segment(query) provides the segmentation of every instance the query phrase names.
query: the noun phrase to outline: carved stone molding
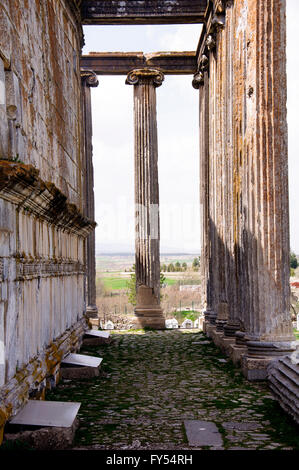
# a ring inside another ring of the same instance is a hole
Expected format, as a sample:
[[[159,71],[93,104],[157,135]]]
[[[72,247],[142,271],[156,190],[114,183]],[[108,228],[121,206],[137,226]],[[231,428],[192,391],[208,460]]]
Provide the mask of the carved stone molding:
[[[21,164],[2,160],[0,163],[0,197],[5,200],[16,205],[16,210],[23,210],[51,224],[55,225],[59,229],[85,237],[95,228],[96,223],[85,217],[81,213],[75,205],[68,202],[66,196],[52,183],[43,181],[39,176],[39,170],[30,165]]]
[[[198,70],[194,77],[192,84],[195,89],[198,89],[204,82],[204,72],[209,68],[209,55],[216,50],[217,40],[217,32],[225,27],[225,18],[226,2],[222,0],[215,0],[214,2],[210,2],[206,14],[204,23],[196,54],[197,58]]]
[[[216,39],[214,34],[209,34],[206,41],[206,45],[207,47],[209,52],[213,51],[216,47]]]
[[[199,87],[204,84],[204,76],[203,72],[199,71],[194,76],[192,83],[193,88],[197,89],[201,88]]]
[[[142,68],[140,69],[135,69],[129,72],[126,79],[126,84],[135,85],[139,85],[143,83],[152,83],[154,87],[158,87],[161,86],[164,80],[164,74],[160,71],[156,69],[146,68]]]
[[[55,260],[34,260],[31,262],[25,259],[19,259],[17,265],[16,275],[16,279],[20,281],[25,280],[41,277],[50,277],[71,275],[80,274],[85,274],[85,267],[82,263],[75,261],[67,261],[63,260],[59,261]]]

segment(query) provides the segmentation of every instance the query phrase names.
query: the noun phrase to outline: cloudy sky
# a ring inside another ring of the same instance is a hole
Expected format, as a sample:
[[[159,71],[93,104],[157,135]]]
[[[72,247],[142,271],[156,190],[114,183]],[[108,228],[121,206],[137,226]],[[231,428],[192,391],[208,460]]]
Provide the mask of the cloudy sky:
[[[198,92],[191,87],[192,76],[166,76],[163,85],[157,89],[157,114],[158,122],[161,252],[179,252],[200,253],[199,170]],[[133,87],[125,84],[125,76],[118,77],[99,77],[100,85],[92,91],[96,218],[98,225],[96,232],[97,252],[134,252],[134,155],[133,132]],[[184,51],[196,49],[201,28],[201,25],[155,26],[84,26],[85,40],[84,54],[93,51],[140,51],[147,52],[168,51],[171,45],[172,50]],[[299,55],[297,49],[297,20],[299,13],[299,0],[287,0],[288,46],[287,50],[288,70],[288,104],[291,246],[299,255],[299,225],[297,191],[299,173],[297,117],[299,100],[298,74],[299,70]]]

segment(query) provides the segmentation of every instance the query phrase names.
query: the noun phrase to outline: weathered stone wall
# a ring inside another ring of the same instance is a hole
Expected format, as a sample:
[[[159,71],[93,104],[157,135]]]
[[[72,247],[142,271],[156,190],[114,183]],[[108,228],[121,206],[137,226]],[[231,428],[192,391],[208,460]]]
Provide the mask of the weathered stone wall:
[[[85,251],[86,237],[95,226],[81,214],[84,208],[82,185],[85,168],[82,115],[82,93],[79,61],[82,43],[82,30],[79,18],[78,2],[70,0],[0,0],[0,403],[0,440],[2,427],[6,419],[17,411],[35,389],[41,391],[50,377],[56,377],[60,358],[78,347],[85,327]]]
[[[16,159],[40,169],[40,177],[45,181],[52,181],[78,208],[82,207],[81,193],[82,181],[81,149],[80,68],[79,63],[82,37],[81,26],[77,23],[70,5],[75,2],[68,0],[0,0],[0,70],[1,92],[1,140],[0,157]]]
[[[194,86],[200,90],[201,156],[202,187],[201,194],[203,221],[203,267],[207,285],[206,314],[208,333],[215,336],[217,342],[241,360],[245,375],[251,379],[264,379],[267,375],[267,364],[276,356],[290,353],[295,347],[289,308],[289,246],[286,93],[286,33],[285,0],[258,2],[254,0],[209,1],[204,27],[198,50],[198,72],[194,78]]]

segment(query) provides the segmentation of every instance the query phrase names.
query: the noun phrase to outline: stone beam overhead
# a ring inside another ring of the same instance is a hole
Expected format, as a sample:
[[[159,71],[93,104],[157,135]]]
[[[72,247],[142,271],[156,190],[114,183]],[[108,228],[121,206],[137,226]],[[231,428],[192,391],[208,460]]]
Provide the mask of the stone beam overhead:
[[[127,75],[132,69],[139,68],[153,68],[158,69],[164,74],[171,74],[182,75],[193,74],[197,71],[196,53],[192,51],[186,52],[161,52],[145,54],[141,52],[92,52],[88,55],[81,56],[81,67],[91,69],[98,75]]]
[[[125,0],[120,1],[118,0],[83,0],[81,4],[82,24],[134,24],[184,24],[201,23],[203,22],[208,0],[149,0],[145,1]]]

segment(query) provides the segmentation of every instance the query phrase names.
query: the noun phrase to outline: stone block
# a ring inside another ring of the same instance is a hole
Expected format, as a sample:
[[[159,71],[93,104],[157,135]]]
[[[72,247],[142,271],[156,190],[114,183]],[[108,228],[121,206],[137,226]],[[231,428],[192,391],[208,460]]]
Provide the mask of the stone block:
[[[91,331],[86,332],[83,339],[83,346],[98,346],[104,344],[110,344],[112,340],[109,332],[106,332],[94,330],[89,330]]]
[[[73,443],[76,431],[79,425],[79,419],[76,418],[71,427],[41,427],[38,429],[33,429],[23,430],[16,432],[5,432],[4,437],[4,443],[10,441],[17,441],[21,443],[26,444],[31,448],[38,450],[63,450],[71,447]]]
[[[72,367],[62,366],[60,369],[60,374],[61,378],[66,379],[74,379],[72,380],[81,379],[86,379],[96,377],[100,375],[100,373],[99,368],[86,366]]]
[[[241,365],[244,376],[250,381],[262,381],[266,380],[268,375],[267,368],[270,362],[274,359],[270,357],[260,358],[252,358],[248,356],[243,356],[241,360]]]

